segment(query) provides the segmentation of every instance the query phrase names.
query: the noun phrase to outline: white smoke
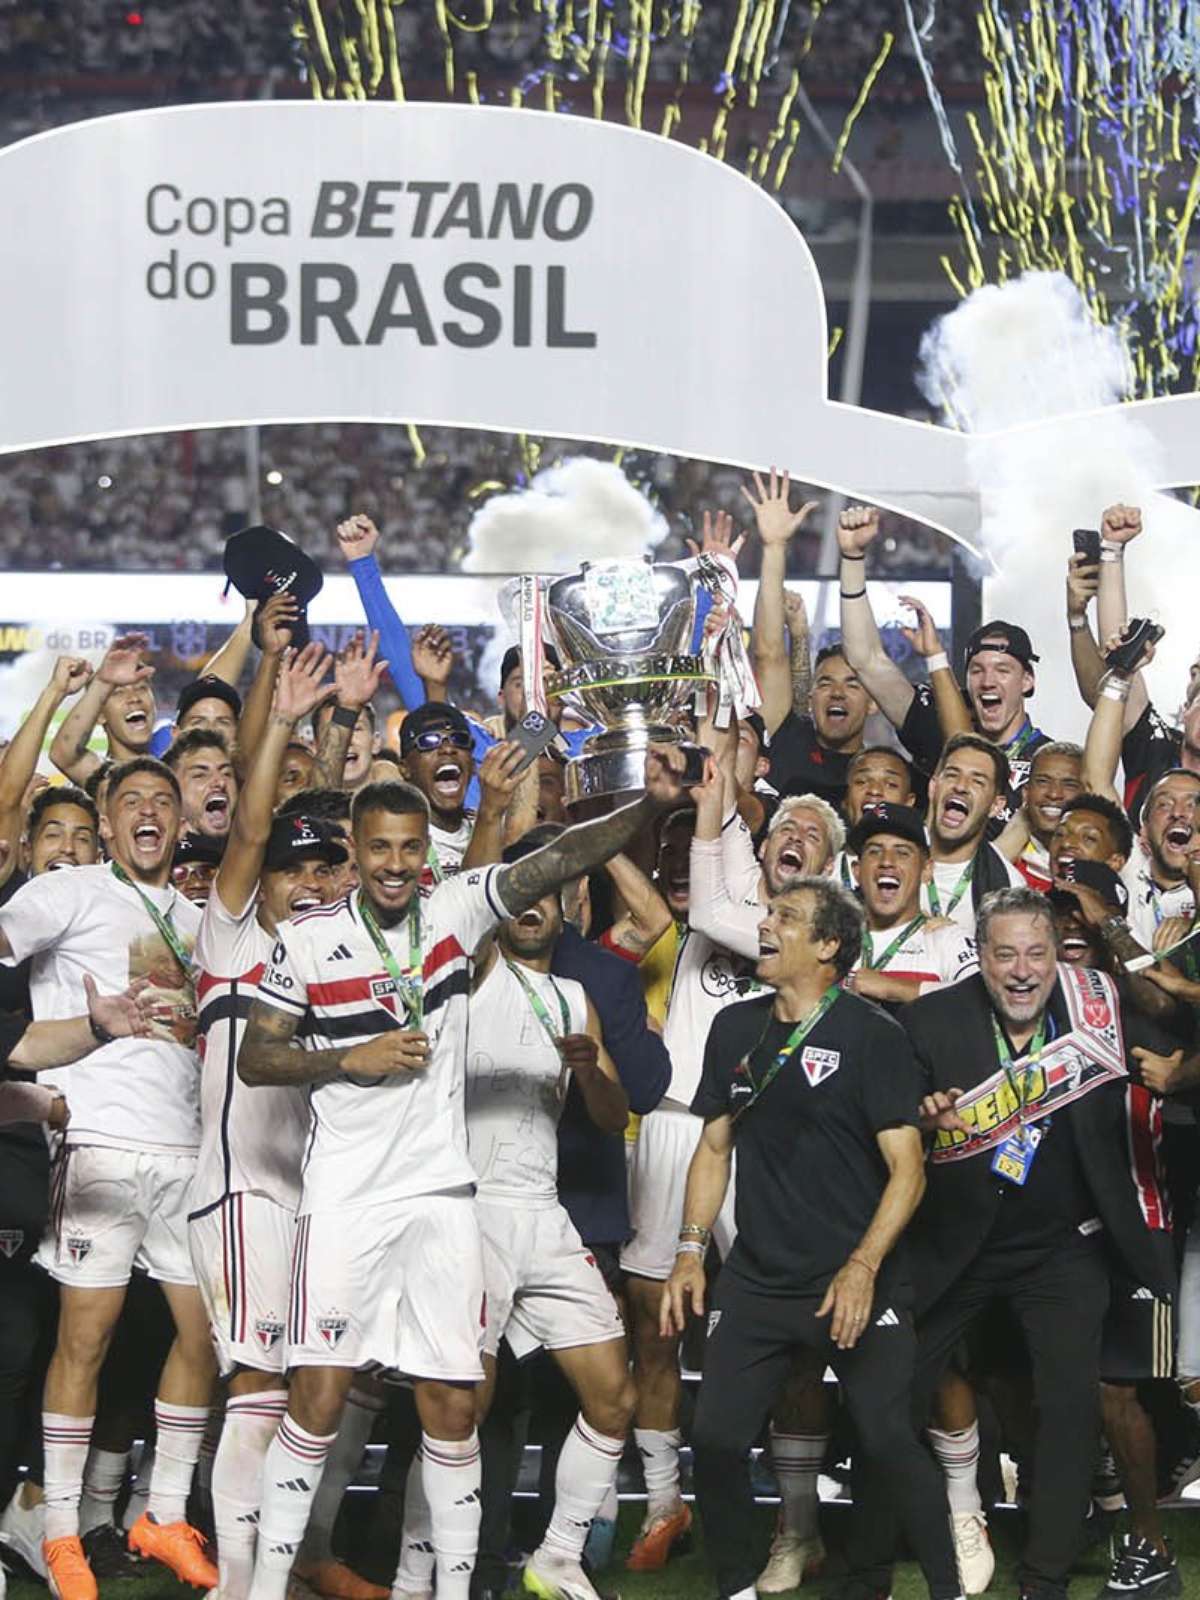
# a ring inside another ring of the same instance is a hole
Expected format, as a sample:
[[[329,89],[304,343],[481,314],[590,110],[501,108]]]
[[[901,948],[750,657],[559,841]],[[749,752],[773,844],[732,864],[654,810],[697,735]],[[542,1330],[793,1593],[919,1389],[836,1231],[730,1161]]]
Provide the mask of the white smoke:
[[[1126,576],[1130,615],[1151,615],[1168,630],[1148,676],[1152,698],[1168,717],[1177,709],[1198,641],[1189,591],[1200,568],[1200,516],[1156,487],[1160,464],[1156,443],[1118,404],[1126,394],[1130,358],[1117,330],[1097,325],[1073,284],[1060,273],[1029,272],[1006,285],[982,287],[929,329],[922,342],[919,381],[929,399],[974,436],[971,455],[982,504],[981,542],[997,569],[985,576],[984,619],[1002,618],[1025,627],[1041,657],[1033,719],[1054,737],[1082,739],[1089,717],[1074,685],[1065,612],[1065,575],[1074,527],[1099,527],[1104,509],[1118,501],[1141,507],[1145,530],[1128,551]],[[1070,413],[1098,412],[1073,424],[1033,427]]]
[[[576,569],[582,560],[635,559],[655,549],[669,530],[665,519],[630,482],[616,464],[575,456],[538,473],[528,489],[495,496],[482,505],[469,526],[470,549],[462,564],[464,572],[480,574],[560,574]]]

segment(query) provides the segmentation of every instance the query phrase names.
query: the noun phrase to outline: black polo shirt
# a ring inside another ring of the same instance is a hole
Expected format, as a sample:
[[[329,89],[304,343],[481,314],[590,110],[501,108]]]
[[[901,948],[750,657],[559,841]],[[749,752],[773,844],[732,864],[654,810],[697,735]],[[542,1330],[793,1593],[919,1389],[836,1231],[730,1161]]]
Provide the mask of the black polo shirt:
[[[790,711],[770,738],[770,783],[782,795],[815,794],[837,808],[841,806],[846,794],[848,766],[852,755],[827,749],[820,745],[812,718]]]
[[[756,1101],[736,1117],[734,1131],[737,1159],[736,1242],[725,1267],[764,1293],[820,1295],[860,1241],[874,1217],[889,1175],[875,1136],[887,1128],[917,1126],[923,1079],[903,1028],[872,1004],[844,990]],[[740,1112],[795,1026],[773,1018],[773,994],[722,1009],[709,1032],[701,1081],[691,1109],[705,1118]],[[908,1279],[902,1247],[897,1247],[878,1274],[881,1283]]]

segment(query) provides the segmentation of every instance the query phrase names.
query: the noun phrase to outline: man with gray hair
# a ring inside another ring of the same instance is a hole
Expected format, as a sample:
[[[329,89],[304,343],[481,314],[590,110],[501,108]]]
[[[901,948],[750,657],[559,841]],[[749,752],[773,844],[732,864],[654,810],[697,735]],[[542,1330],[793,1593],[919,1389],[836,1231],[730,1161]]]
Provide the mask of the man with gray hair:
[[[705,1123],[689,1169],[675,1264],[660,1305],[663,1335],[681,1332],[688,1314],[705,1311],[704,1253],[729,1187],[734,1149],[738,1159],[737,1238],[721,1274],[708,1324],[702,1383],[693,1430],[697,1497],[720,1594],[728,1600],[753,1600],[760,1566],[747,1454],[788,1375],[804,1373],[816,1381],[832,1363],[860,1438],[856,1479],[877,1478],[898,1513],[934,1600],[954,1600],[961,1592],[940,1475],[917,1439],[910,1410],[915,1348],[909,1266],[901,1238],[925,1190],[924,1156],[917,1120],[922,1078],[903,1030],[881,1011],[842,987],[863,946],[863,915],[853,896],[826,877],[801,876],[772,897],[761,921],[757,977],[773,992],[723,1011],[713,1024],[692,1109]]]
[[[1092,968],[1057,966],[1054,921],[1046,898],[1025,886],[988,893],[977,914],[980,975],[919,999],[900,1014],[926,1081],[921,1123],[932,1136],[926,1195],[912,1232],[919,1340],[915,1394],[919,1417],[927,1416],[931,1395],[956,1346],[976,1320],[998,1301],[1008,1304],[1022,1330],[1032,1364],[1037,1416],[1027,1542],[1018,1575],[1022,1600],[1062,1600],[1088,1506],[1099,1431],[1100,1347],[1112,1264],[1163,1302],[1173,1299],[1174,1276],[1168,1237],[1149,1231],[1129,1163],[1123,1100],[1133,1062],[1126,1062],[1120,1000],[1113,979]],[[887,1592],[895,1528],[882,1504],[865,1517],[871,1552],[856,1574],[867,1592]]]

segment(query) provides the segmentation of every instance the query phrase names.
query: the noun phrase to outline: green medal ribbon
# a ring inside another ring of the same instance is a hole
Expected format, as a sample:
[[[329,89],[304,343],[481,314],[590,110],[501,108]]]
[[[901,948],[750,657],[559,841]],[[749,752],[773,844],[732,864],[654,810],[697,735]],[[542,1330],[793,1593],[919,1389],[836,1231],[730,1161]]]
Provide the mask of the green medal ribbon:
[[[935,917],[945,916],[949,917],[962,899],[971,882],[977,857],[973,856],[959,879],[945,912],[943,913],[938,889],[936,883],[932,878],[927,886],[927,891],[932,913]]]
[[[1027,716],[1021,729],[1004,748],[1006,755],[1010,758],[1021,755],[1031,742],[1038,734],[1038,730],[1032,724],[1031,720]]]
[[[170,910],[164,915],[139,886],[115,860],[111,865],[112,874],[122,884],[133,889],[138,896],[161,936],[180,966],[188,983],[193,982],[193,963],[191,954],[180,938],[173,924]]]
[[[434,880],[435,884],[441,884],[444,880],[444,874],[434,845],[430,842],[427,852],[427,864]]]
[[[569,1034],[571,1021],[568,1003],[551,976],[550,981],[560,1008],[562,1020],[562,1034],[556,1033],[552,1016],[541,996],[520,969],[519,965],[507,959],[505,964],[521,986],[535,1016],[546,1032],[552,1044],[556,1047],[561,1039]]]
[[[362,921],[375,946],[386,970],[397,986],[397,992],[405,1008],[410,1026],[418,1032],[423,1028],[423,970],[419,902],[415,894],[408,916],[409,934],[409,966],[407,972],[401,968],[377,924],[365,898],[360,891],[359,898],[359,910]]]
[[[888,963],[913,932],[917,930],[926,920],[924,913],[918,913],[889,944],[878,958],[872,957],[870,933],[864,931],[863,943],[862,966],[868,970],[881,971],[885,969]]]
[[[1025,1063],[1021,1068],[1021,1083],[1018,1089],[1011,1049],[994,1013],[991,1020],[998,1059],[1010,1088],[1018,1104],[1018,1119],[1021,1126],[1020,1138],[1025,1138],[1024,1116],[1033,1069],[1037,1064],[1046,1042],[1046,1017],[1044,1013],[1030,1044]]]
[[[734,1114],[734,1120],[756,1103],[794,1053],[823,1018],[843,992],[840,984],[833,984],[826,990],[812,1010],[794,1028],[783,1046],[774,1057],[759,1083],[755,1085],[750,1063],[750,1052],[744,1060],[745,1070],[753,1090],[752,1098]],[[767,1027],[774,1018],[768,1018]],[[766,1037],[766,1026],[762,1038]]]

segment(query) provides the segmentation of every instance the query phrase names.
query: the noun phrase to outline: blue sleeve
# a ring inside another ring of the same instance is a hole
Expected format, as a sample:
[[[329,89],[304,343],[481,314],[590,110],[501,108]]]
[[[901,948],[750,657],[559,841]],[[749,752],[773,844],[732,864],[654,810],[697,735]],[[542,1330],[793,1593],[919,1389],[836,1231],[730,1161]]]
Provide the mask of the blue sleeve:
[[[644,997],[636,967],[582,939],[574,929],[565,928],[552,963],[553,972],[580,980],[597,1012],[605,1046],[614,1063],[633,1112],[641,1117],[655,1109],[666,1093],[671,1081],[671,1061],[661,1036],[650,1029]]]
[[[414,709],[426,700],[424,685],[414,670],[408,631],[387,593],[374,554],[349,561],[348,567],[357,587],[369,627],[379,633],[381,653],[388,662],[390,675],[406,709]]]

